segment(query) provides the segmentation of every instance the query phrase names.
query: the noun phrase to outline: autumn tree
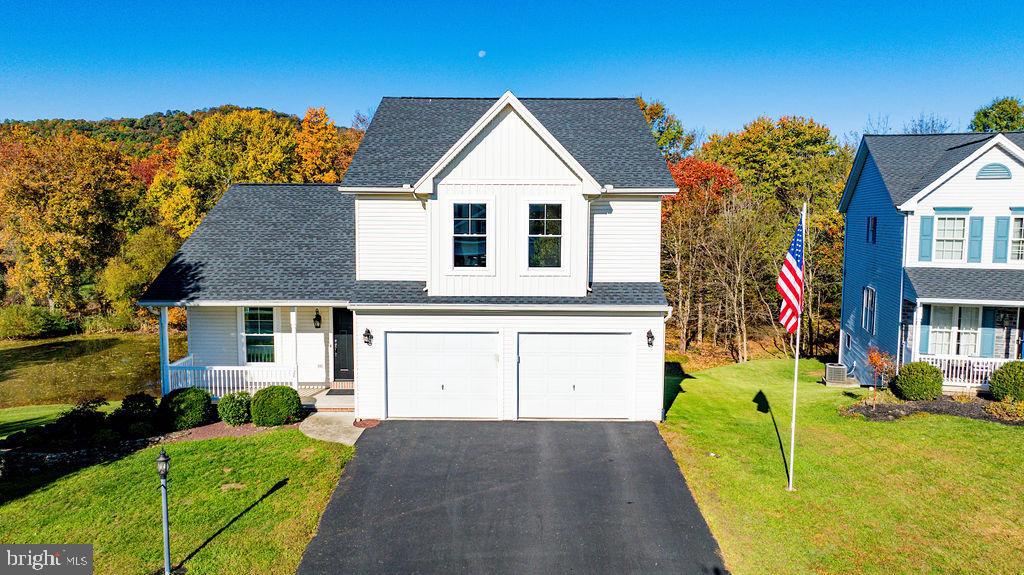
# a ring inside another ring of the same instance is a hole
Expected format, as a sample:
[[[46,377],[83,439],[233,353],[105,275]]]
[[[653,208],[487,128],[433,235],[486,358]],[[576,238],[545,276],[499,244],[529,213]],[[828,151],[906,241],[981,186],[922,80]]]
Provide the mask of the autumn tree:
[[[296,135],[296,150],[298,157],[296,165],[296,180],[304,182],[322,182],[331,183],[339,181],[342,168],[342,137],[333,121],[328,117],[324,108],[311,108],[307,112]]]
[[[996,132],[1024,130],[1024,101],[1015,97],[1007,97],[993,100],[989,105],[979,108],[975,113],[969,127],[970,131],[981,132]]]
[[[653,134],[657,144],[668,161],[673,162],[678,161],[692,150],[696,137],[694,132],[686,130],[676,116],[668,112],[664,104],[657,100],[648,103],[642,96],[637,96],[636,101]]]
[[[150,226],[142,229],[127,239],[119,253],[109,260],[99,276],[99,289],[105,300],[120,314],[130,314],[135,303],[145,288],[157,275],[172,257],[181,243],[180,239],[160,226]]]

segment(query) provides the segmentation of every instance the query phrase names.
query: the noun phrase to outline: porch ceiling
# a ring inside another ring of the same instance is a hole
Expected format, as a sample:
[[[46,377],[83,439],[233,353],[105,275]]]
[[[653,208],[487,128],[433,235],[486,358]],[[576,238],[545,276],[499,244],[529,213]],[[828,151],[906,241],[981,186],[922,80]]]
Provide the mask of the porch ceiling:
[[[906,267],[906,275],[912,289],[918,299],[948,300],[952,302],[963,301],[1006,302],[1007,304],[1024,302],[1024,270],[1003,268],[998,269],[925,267]]]

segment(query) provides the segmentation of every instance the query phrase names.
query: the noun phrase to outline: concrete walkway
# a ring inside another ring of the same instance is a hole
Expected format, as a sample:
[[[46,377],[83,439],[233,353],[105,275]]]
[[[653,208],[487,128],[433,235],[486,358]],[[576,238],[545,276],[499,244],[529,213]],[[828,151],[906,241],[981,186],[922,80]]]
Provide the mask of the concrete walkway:
[[[299,424],[299,428],[304,434],[315,439],[332,442],[342,443],[348,445],[354,445],[364,429],[353,426],[355,418],[353,413],[325,412],[312,414]]]

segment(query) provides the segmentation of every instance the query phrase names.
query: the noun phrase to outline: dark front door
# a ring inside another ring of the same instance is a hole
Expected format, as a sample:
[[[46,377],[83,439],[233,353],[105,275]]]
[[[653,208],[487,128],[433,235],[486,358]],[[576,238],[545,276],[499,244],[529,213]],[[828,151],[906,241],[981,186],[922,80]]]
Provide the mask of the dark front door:
[[[334,364],[334,380],[353,380],[353,318],[351,310],[343,308],[333,308],[333,342]]]

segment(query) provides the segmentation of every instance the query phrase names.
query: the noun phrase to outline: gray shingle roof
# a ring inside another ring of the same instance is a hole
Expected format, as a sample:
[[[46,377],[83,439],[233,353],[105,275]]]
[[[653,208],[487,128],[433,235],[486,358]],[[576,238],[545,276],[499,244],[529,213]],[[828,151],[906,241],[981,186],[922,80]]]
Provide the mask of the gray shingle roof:
[[[991,300],[1024,301],[1024,270],[1011,269],[947,268],[931,267],[908,267],[905,271],[917,298],[931,298],[955,300]]]
[[[677,187],[634,99],[544,99],[522,98],[521,102],[538,120],[601,185],[611,184],[616,187]],[[415,183],[493,104],[498,98],[400,98],[384,97],[344,178],[345,186],[396,187]]]
[[[354,195],[339,192],[336,185],[314,184],[291,185],[244,184],[232,186],[140,298],[143,305],[170,302],[227,301],[348,301],[356,303],[574,305],[665,305],[664,294],[660,283],[595,283],[591,294],[584,297],[429,297],[423,292],[424,282],[383,281],[356,281],[355,267]]]
[[[899,205],[913,197],[919,191],[937,179],[996,135],[995,133],[956,133],[952,134],[890,135],[864,135],[863,142],[877,165],[894,204]],[[1024,147],[1024,132],[1008,132],[1002,134],[1019,146]]]

